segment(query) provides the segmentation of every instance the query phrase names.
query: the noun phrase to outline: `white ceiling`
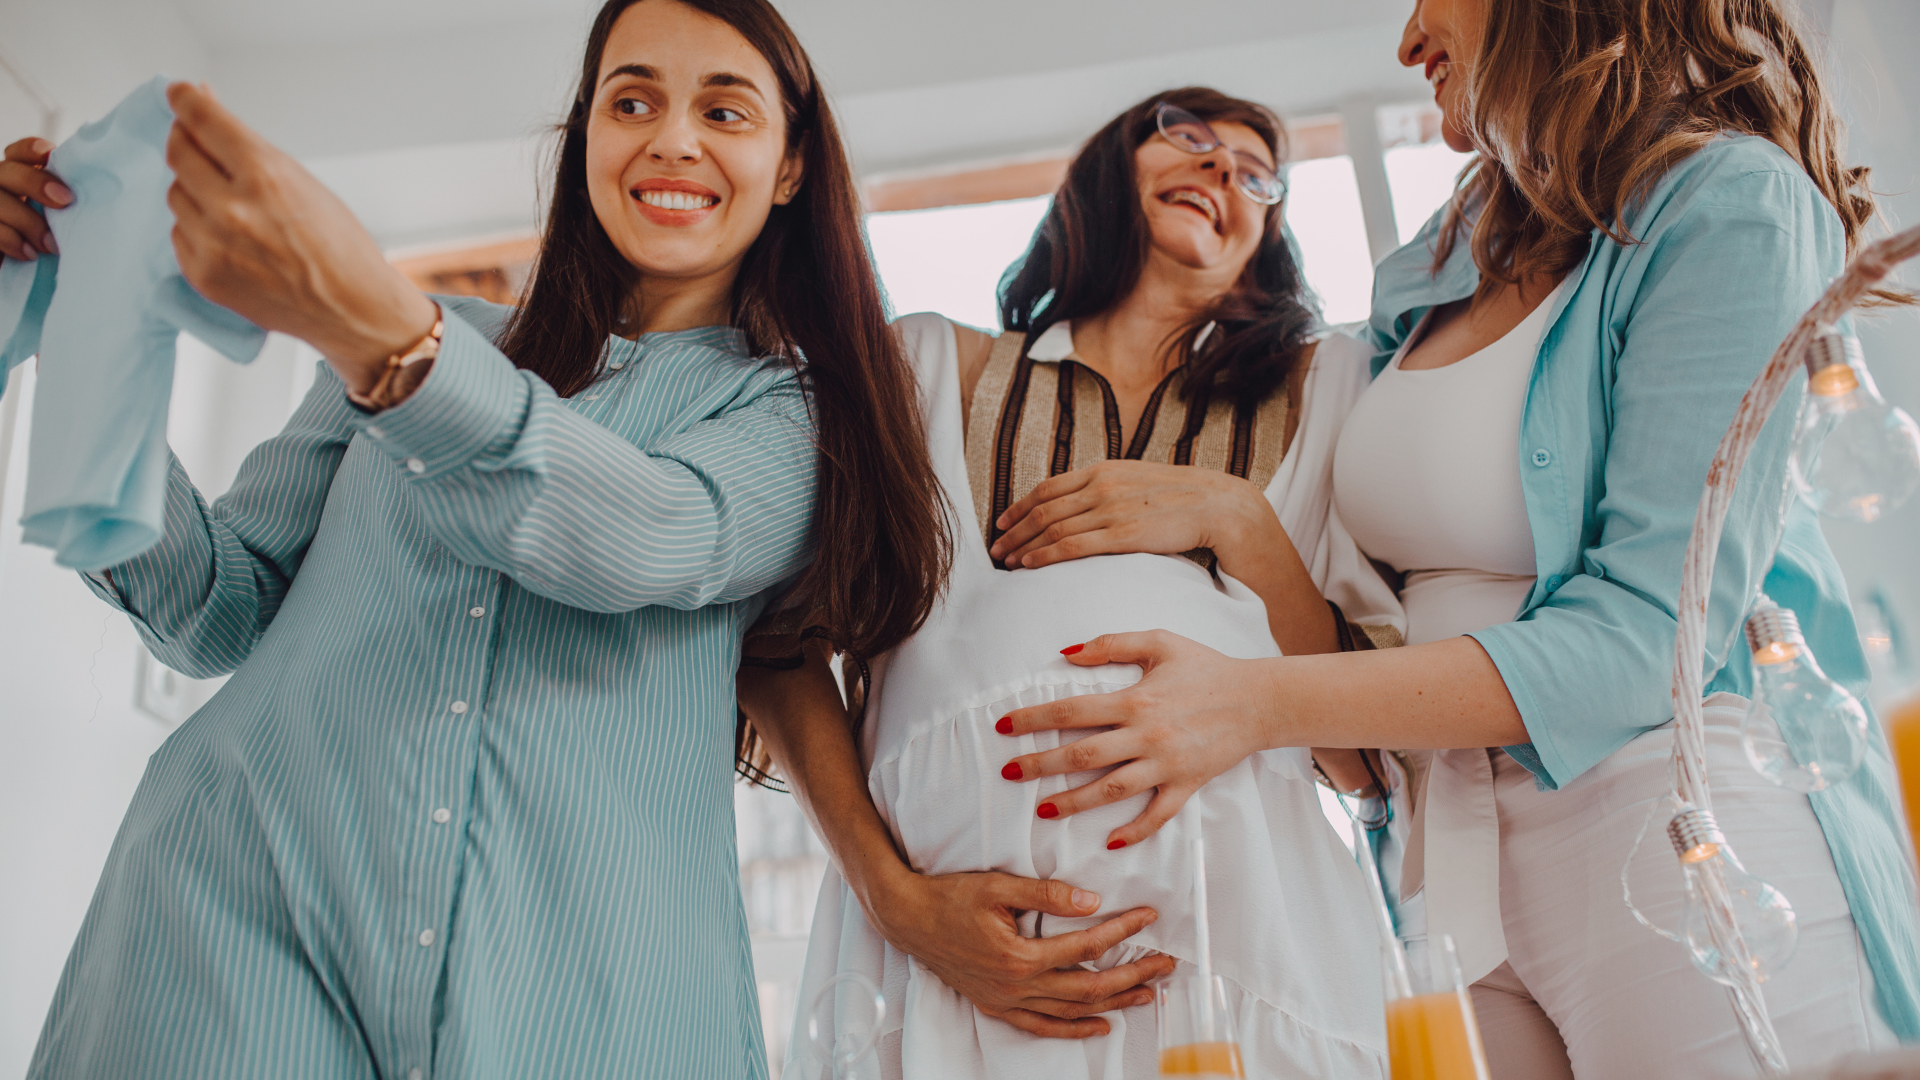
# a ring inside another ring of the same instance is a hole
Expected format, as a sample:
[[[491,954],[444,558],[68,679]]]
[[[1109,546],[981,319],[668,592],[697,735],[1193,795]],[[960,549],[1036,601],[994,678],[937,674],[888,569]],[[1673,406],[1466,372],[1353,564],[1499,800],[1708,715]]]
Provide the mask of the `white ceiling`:
[[[1346,26],[1403,21],[1412,4],[1405,0],[970,0],[784,0],[779,5],[824,74],[840,93],[857,93],[1131,59],[1229,43],[1297,36]],[[499,31],[543,37],[556,32],[577,43],[599,5],[591,0],[329,0],[325,4],[279,0],[172,0],[200,40],[216,53],[429,37],[449,32]]]
[[[101,113],[153,72],[211,81],[226,102],[273,141],[316,166],[390,244],[524,226],[533,219],[540,140],[559,116],[597,0],[56,0],[0,0],[0,52],[59,104],[61,133]],[[835,101],[857,165],[867,173],[918,169],[1068,147],[1133,100],[1168,86],[1206,82],[1295,114],[1333,109],[1348,101],[1417,99],[1427,91],[1418,74],[1399,68],[1392,56],[1409,0],[775,0],[803,40]],[[20,92],[0,78],[0,121],[9,133],[36,130],[38,113]]]

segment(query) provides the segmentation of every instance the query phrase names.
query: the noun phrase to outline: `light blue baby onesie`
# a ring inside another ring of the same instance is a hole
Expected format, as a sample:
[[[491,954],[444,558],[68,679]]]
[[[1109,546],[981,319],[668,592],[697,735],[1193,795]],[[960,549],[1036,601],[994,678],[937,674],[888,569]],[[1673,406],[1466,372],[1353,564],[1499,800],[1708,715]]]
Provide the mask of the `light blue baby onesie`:
[[[0,263],[0,387],[10,369],[37,352],[41,357],[33,409],[22,529],[24,541],[54,549],[58,564],[92,571],[122,564],[154,546],[162,538],[169,462],[166,438],[177,334],[184,329],[235,362],[250,362],[267,336],[250,322],[198,295],[181,275],[169,237],[174,221],[165,199],[173,177],[163,157],[173,116],[165,96],[166,78],[156,77],[56,149],[48,166],[77,196],[69,208],[45,210],[62,255]]]

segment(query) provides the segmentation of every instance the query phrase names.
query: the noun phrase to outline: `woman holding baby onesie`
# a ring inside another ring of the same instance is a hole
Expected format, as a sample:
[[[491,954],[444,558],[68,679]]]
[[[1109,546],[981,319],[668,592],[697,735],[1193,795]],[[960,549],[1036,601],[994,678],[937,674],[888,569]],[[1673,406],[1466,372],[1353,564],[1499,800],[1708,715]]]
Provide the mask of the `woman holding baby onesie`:
[[[1451,204],[1377,270],[1372,330],[1376,379],[1354,409],[1337,450],[1333,484],[1338,511],[1366,552],[1404,572],[1409,646],[1379,654],[1242,661],[1170,634],[1115,634],[1086,643],[1075,662],[1144,664],[1147,676],[1128,690],[1014,714],[1015,736],[1103,727],[1068,754],[1008,748],[1015,767],[1048,786],[1070,771],[1118,766],[1102,783],[1059,796],[1061,815],[1099,811],[1142,790],[1183,792],[1283,745],[1422,747],[1432,754],[1403,890],[1423,885],[1427,929],[1457,938],[1495,1079],[1750,1076],[1754,1065],[1724,993],[1695,970],[1686,952],[1637,923],[1622,901],[1620,869],[1668,784],[1674,615],[1685,550],[1715,447],[1754,377],[1861,240],[1874,209],[1865,170],[1846,167],[1816,57],[1785,0],[1421,0],[1406,30],[1399,57],[1429,75],[1454,148],[1480,152]],[[1796,1069],[1920,1035],[1920,976],[1912,875],[1894,806],[1887,748],[1877,736],[1860,771],[1810,798],[1768,784],[1747,764],[1738,729],[1752,678],[1736,630],[1758,591],[1793,609],[1827,671],[1860,693],[1868,676],[1839,570],[1810,510],[1797,503],[1776,532],[1794,409],[1779,409],[1748,462],[1721,539],[1707,621],[1707,754],[1719,820],[1750,869],[1788,895],[1800,919],[1798,952],[1764,986],[1774,1025]],[[1685,883],[1657,824],[1633,863],[1634,898],[1656,924],[1678,924]]]
[[[1074,668],[1056,650],[1085,627],[1173,625],[1231,655],[1250,658],[1397,642],[1398,605],[1328,512],[1333,437],[1366,378],[1367,349],[1348,337],[1317,335],[1281,225],[1281,127],[1263,107],[1198,87],[1160,94],[1122,113],[1081,149],[1020,270],[1002,290],[1004,334],[995,338],[926,314],[896,324],[919,369],[933,456],[958,537],[950,588],[921,631],[875,662],[863,712],[851,724],[820,647],[797,670],[743,669],[741,704],[837,857],[817,908],[793,1045],[806,1048],[811,999],[833,975],[854,971],[879,983],[891,1004],[876,1062],[880,1076],[920,1079],[1030,1076],[1116,1080],[1157,1075],[1156,1032],[1143,981],[1195,957],[1190,838],[1206,837],[1214,969],[1225,977],[1251,1075],[1340,1078],[1384,1075],[1375,932],[1356,865],[1322,814],[1305,751],[1262,754],[1213,781],[1160,836],[1139,844],[1121,826],[1151,804],[1145,795],[1076,821],[1058,821],[1050,798],[1069,783],[1010,784],[1002,716],[1017,708],[1120,688],[1139,678],[1133,667]],[[1008,513],[1035,492],[1078,493],[1131,503],[1068,561],[1035,560]],[[1036,752],[1072,743],[1051,735],[1023,741]],[[840,1013],[827,1018],[852,1030],[872,1018]]]
[[[732,832],[733,681],[743,631],[796,573],[853,649],[884,650],[924,617],[944,572],[943,532],[908,367],[888,329],[863,242],[852,174],[812,68],[788,27],[764,0],[609,0],[593,25],[560,143],[552,201],[529,294],[518,308],[423,296],[396,272],[337,199],[197,87],[171,87],[174,250],[194,287],[263,327],[303,336],[329,360],[285,431],[252,453],[230,492],[209,506],[175,462],[160,546],[87,581],[170,667],[232,679],[154,755],[119,834],[45,1024],[30,1078],[313,1078],[763,1077],[767,1074]],[[0,188],[46,205],[67,205],[40,145],[17,144],[0,170]],[[11,258],[56,247],[24,202],[4,201],[0,245]],[[809,526],[845,546],[807,563]]]

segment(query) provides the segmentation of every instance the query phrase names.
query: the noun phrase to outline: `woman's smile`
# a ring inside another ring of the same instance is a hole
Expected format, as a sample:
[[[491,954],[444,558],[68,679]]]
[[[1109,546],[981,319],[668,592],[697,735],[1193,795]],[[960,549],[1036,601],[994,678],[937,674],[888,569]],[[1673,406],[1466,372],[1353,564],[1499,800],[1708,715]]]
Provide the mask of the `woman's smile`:
[[[1198,187],[1188,186],[1181,186],[1161,192],[1158,197],[1161,202],[1171,206],[1186,206],[1207,218],[1214,228],[1216,232],[1220,231],[1222,216],[1220,208],[1214,196]]]
[[[721,197],[708,187],[691,181],[658,178],[643,181],[630,188],[630,194],[641,215],[650,223],[663,226],[691,226],[706,220],[722,202]]]

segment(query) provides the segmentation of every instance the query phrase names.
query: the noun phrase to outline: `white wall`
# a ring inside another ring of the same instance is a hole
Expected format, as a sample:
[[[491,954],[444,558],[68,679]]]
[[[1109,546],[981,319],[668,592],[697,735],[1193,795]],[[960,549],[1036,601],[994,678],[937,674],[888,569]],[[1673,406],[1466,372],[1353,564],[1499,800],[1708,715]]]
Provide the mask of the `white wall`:
[[[1920,68],[1913,57],[1920,44],[1920,4],[1910,0],[1839,0],[1834,4],[1831,45],[1843,104],[1851,121],[1851,160],[1873,166],[1872,182],[1888,220],[1896,227],[1920,226]],[[1826,530],[1857,599],[1883,586],[1893,598],[1909,636],[1906,644],[1916,662],[1920,657],[1920,565],[1920,497],[1871,526],[1829,523]],[[1860,319],[1860,337],[1879,387],[1888,398],[1920,417],[1920,311],[1910,310]],[[1909,287],[1920,288],[1920,268],[1910,264],[1903,276]]]

